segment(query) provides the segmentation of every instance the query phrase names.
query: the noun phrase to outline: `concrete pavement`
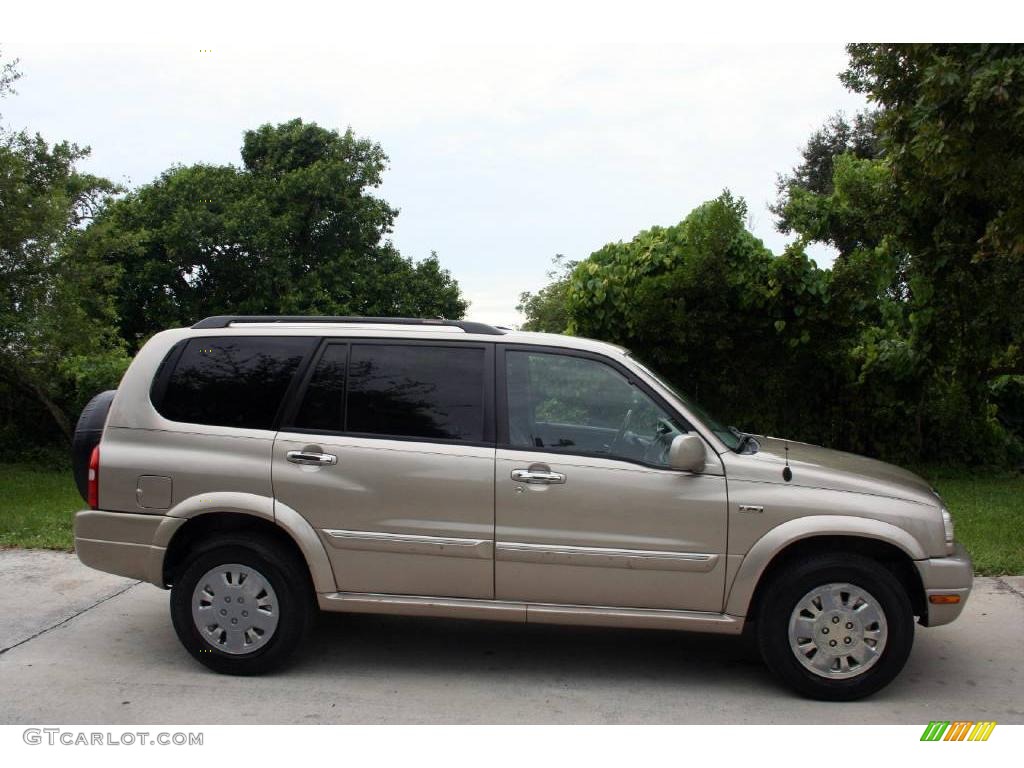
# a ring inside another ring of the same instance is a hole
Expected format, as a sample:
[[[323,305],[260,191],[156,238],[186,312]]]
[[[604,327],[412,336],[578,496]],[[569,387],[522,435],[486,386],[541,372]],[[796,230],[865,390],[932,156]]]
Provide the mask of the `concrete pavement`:
[[[180,646],[169,621],[166,591],[89,571],[69,555],[0,550],[0,644],[0,723],[464,723],[835,723],[924,724],[938,718],[1024,723],[1024,577],[978,578],[964,615],[951,626],[917,630],[914,652],[899,679],[867,701],[828,705],[799,698],[778,684],[738,639],[672,633],[369,616],[326,615],[299,658],[287,670],[261,678],[218,677],[193,661]]]
[[[1,653],[116,595],[137,582],[81,566],[73,555],[53,551],[5,549],[0,551],[0,651]]]

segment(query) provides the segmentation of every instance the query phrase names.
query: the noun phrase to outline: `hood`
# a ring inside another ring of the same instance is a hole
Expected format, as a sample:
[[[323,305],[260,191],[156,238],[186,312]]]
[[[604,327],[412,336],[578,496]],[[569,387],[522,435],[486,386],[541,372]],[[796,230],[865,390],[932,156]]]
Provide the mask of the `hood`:
[[[941,502],[925,480],[911,472],[891,464],[854,454],[772,437],[755,436],[761,448],[756,454],[733,454],[727,458],[727,474],[736,479],[763,482],[785,483],[783,472],[787,459],[792,475],[789,485],[862,493],[939,506]]]

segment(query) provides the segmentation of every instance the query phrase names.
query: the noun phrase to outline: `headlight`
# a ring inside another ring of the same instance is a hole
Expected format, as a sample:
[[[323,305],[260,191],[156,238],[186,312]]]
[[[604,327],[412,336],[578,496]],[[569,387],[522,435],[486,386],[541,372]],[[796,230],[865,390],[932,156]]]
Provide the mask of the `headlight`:
[[[953,550],[954,536],[954,524],[952,516],[946,508],[941,509],[944,529],[944,535],[947,553],[952,554]]]

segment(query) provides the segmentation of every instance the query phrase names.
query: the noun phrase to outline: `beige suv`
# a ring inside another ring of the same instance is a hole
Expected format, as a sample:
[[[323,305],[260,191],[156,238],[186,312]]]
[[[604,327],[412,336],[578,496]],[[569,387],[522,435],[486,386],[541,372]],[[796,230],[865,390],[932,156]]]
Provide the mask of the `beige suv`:
[[[171,618],[182,643],[198,661],[219,672],[253,675],[278,665],[297,647],[319,610],[667,629],[738,635],[748,628],[769,667],[798,692],[844,701],[869,694],[893,680],[910,653],[915,625],[947,624],[960,614],[973,582],[970,559],[953,540],[952,519],[937,494],[918,476],[876,460],[725,428],[623,349],[587,339],[509,331],[473,322],[370,318],[219,316],[154,336],[140,351],[115,392],[98,396],[81,417],[75,443],[79,484],[91,507],[75,516],[76,549],[83,564],[171,589]]]

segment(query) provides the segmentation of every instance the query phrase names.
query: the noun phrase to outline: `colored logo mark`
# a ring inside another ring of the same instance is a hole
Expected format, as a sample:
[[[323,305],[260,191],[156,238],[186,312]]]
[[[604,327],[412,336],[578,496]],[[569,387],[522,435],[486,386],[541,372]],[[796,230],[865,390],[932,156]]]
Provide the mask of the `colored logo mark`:
[[[993,721],[981,721],[977,722],[969,721],[930,721],[921,737],[920,741],[987,741],[997,724]]]

